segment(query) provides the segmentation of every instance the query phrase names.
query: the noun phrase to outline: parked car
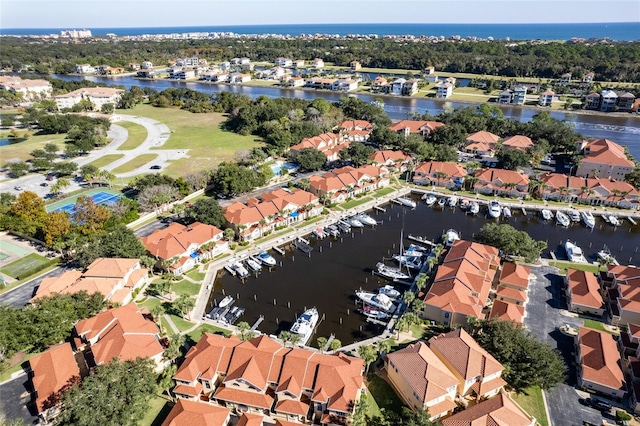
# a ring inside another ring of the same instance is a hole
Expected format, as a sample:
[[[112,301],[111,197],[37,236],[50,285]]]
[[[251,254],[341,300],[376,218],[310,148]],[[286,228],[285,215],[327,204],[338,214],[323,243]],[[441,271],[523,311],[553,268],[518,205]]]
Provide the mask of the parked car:
[[[601,400],[592,400],[592,405],[593,407],[602,411],[607,411],[611,410],[612,406],[611,404],[605,401]]]
[[[40,186],[47,187],[50,185],[46,182],[44,182],[40,184]]]
[[[52,181],[54,180],[54,176],[49,175],[48,177],[47,175],[45,179],[48,181]]]
[[[590,406],[591,406],[592,400],[589,398],[579,398],[579,402],[581,405]]]
[[[22,191],[23,188],[19,186],[15,186],[14,189],[14,190],[18,191]]]
[[[159,165],[152,165],[150,168],[150,169],[155,170],[160,170],[161,168],[161,166]]]

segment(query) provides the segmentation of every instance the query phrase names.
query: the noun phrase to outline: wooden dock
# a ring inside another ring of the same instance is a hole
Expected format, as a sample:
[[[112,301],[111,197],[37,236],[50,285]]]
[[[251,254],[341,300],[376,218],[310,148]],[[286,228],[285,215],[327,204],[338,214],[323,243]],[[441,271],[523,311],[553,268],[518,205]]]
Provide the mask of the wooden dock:
[[[636,225],[637,224],[635,220],[632,217],[628,216],[626,218],[632,225]]]
[[[369,317],[367,317],[366,321],[374,324],[379,325],[386,326],[388,322],[388,321],[386,322]]]
[[[252,332],[256,330],[259,325],[263,322],[264,318],[264,316],[260,315],[260,316],[252,326],[250,330]]]
[[[418,236],[416,236],[409,234],[407,238],[410,240],[426,245],[433,247],[436,245],[435,243],[429,240],[424,237]]]
[[[273,250],[280,254],[281,255],[285,255],[285,250],[280,247],[276,246],[273,246]]]
[[[377,206],[372,207],[376,210],[384,213],[385,211],[386,213],[386,209],[382,207],[375,205]]]

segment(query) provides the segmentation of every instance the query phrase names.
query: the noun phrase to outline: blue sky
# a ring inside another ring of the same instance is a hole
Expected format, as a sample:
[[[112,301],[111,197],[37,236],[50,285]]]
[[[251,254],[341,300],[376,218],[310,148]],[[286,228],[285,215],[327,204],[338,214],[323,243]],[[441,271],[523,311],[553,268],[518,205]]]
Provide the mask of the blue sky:
[[[283,1],[227,0],[68,0],[64,1],[48,0],[0,0],[0,28],[80,28],[236,25],[274,24],[339,23],[569,23],[578,22],[640,22],[640,0],[410,0],[287,0]]]

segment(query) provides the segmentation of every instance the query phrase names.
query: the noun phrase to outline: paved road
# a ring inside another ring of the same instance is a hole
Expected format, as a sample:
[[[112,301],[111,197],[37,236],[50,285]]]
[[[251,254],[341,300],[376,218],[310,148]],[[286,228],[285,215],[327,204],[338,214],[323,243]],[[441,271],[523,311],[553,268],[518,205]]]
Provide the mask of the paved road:
[[[27,390],[29,385],[28,376],[24,374],[14,379],[0,384],[0,393],[1,397],[0,404],[0,412],[7,420],[22,419],[26,425],[33,424],[39,418],[30,412],[26,405],[31,401],[31,395]]]
[[[18,307],[26,305],[33,295],[35,291],[36,287],[38,287],[43,279],[49,277],[54,277],[60,275],[66,269],[63,267],[58,267],[34,279],[0,295],[0,305],[8,305]]]
[[[536,277],[529,287],[529,301],[526,309],[527,313],[524,322],[529,331],[539,340],[548,343],[561,352],[568,366],[568,377],[566,383],[557,386],[550,391],[545,393],[552,425],[556,426],[581,425],[584,420],[595,424],[602,424],[603,417],[600,412],[592,408],[583,406],[578,402],[579,396],[575,388],[576,380],[575,350],[573,338],[561,333],[557,328],[566,323],[578,326],[582,325],[583,321],[577,318],[562,315],[561,310],[567,308],[564,292],[564,283],[556,268],[547,266],[533,267],[532,272]]]

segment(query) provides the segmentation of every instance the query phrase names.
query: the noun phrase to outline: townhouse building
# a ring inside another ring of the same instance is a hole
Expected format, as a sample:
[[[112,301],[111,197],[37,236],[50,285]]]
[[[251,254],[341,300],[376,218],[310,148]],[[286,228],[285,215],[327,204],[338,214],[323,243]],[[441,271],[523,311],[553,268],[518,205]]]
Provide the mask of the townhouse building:
[[[413,174],[413,182],[418,185],[428,185],[447,188],[451,189],[456,188],[460,188],[464,183],[464,179],[468,172],[460,165],[456,163],[450,162],[429,161],[420,163],[416,167]]]
[[[608,139],[599,139],[588,142],[581,151],[584,156],[577,167],[576,176],[585,177],[611,178],[620,181],[624,180],[626,174],[630,173],[634,170],[635,165],[632,161],[628,159],[622,146]]]

